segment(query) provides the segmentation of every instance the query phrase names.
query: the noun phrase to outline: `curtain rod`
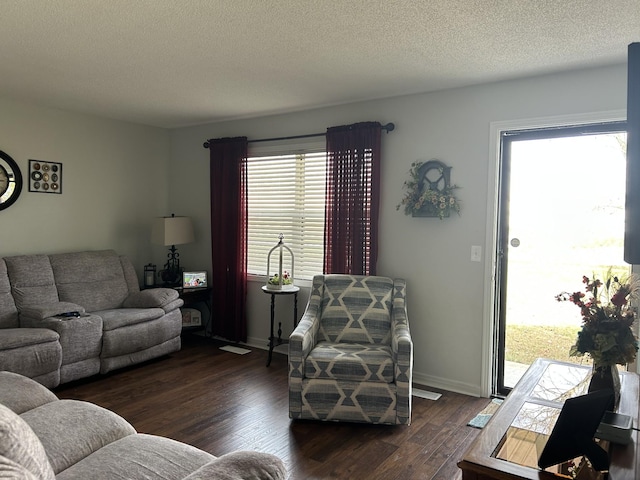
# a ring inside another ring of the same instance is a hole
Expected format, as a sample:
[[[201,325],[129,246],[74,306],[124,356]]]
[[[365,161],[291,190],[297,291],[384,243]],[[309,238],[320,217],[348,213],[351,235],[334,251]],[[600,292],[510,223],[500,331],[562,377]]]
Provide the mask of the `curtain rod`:
[[[326,136],[326,133],[316,133],[312,134],[309,134],[293,136],[272,138],[259,139],[253,140],[248,140],[248,143],[255,143],[272,141],[276,141],[296,139],[316,137],[322,136]],[[388,134],[395,129],[395,124],[391,122],[381,127],[382,130],[386,130]],[[209,142],[207,141],[203,143],[204,149],[209,148]]]

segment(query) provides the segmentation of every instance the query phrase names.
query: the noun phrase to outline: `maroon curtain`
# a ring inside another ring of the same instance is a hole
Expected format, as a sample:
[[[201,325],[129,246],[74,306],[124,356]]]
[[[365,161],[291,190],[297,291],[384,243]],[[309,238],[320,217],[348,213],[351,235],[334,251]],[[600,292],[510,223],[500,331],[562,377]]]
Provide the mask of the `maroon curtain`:
[[[247,341],[246,303],[247,281],[247,194],[246,190],[247,160],[247,137],[209,139],[210,159],[210,184],[212,259],[211,285],[213,298],[211,317],[212,335],[218,335],[233,341]]]
[[[327,130],[327,172],[324,245],[325,250],[324,273],[341,273],[367,275],[375,275],[378,245],[378,222],[380,187],[381,125],[377,122],[364,122],[346,126],[332,127]]]

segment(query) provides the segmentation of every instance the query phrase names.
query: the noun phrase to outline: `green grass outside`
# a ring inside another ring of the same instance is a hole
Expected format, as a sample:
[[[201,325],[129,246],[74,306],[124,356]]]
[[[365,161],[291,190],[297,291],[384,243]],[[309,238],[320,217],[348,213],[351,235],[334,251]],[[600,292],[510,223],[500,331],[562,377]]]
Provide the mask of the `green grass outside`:
[[[537,358],[541,357],[576,363],[581,363],[585,357],[569,357],[569,349],[575,342],[579,327],[573,326],[544,326],[510,325],[507,329],[505,342],[506,346],[505,360],[525,364],[531,364]]]

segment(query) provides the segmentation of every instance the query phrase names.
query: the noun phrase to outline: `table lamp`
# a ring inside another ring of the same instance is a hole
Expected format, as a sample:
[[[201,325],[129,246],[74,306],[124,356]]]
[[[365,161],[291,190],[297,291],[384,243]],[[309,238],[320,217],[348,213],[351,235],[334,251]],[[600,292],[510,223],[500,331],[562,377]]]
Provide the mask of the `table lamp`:
[[[176,245],[191,243],[194,241],[194,234],[193,225],[190,217],[180,216],[176,217],[173,213],[170,217],[159,217],[155,219],[152,230],[152,243],[170,246],[168,256],[168,260],[160,274],[163,281],[166,286],[173,286],[179,284],[182,271],[180,267],[179,254],[177,252]]]

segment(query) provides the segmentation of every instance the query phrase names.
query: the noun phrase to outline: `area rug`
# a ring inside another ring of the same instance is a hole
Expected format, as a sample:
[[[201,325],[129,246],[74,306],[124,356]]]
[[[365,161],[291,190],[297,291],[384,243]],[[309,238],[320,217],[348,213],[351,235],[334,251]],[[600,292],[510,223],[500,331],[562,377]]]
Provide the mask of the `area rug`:
[[[472,419],[467,425],[476,428],[480,429],[484,428],[492,416],[501,404],[502,404],[503,400],[501,399],[493,399],[490,404],[489,404]]]
[[[243,355],[251,352],[251,350],[246,349],[229,345],[224,346],[218,348],[221,350],[229,352],[236,354]]]

